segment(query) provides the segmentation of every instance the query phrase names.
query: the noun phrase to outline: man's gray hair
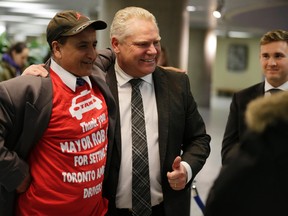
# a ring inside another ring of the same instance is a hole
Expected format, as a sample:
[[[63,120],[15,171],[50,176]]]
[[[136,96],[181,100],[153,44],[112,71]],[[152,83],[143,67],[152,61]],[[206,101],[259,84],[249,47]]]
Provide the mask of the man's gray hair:
[[[159,31],[158,25],[155,16],[151,13],[145,9],[138,7],[126,7],[126,8],[119,10],[115,15],[111,25],[110,32],[110,40],[113,37],[117,38],[121,43],[126,37],[130,36],[130,31],[129,27],[131,22],[133,22],[133,19],[140,19],[150,21],[154,23],[158,30]]]

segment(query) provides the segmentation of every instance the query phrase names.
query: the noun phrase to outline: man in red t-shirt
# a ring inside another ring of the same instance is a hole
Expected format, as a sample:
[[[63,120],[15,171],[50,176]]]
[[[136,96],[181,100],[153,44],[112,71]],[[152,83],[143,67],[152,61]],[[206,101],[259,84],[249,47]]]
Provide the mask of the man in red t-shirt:
[[[50,76],[46,78],[27,76],[16,78],[0,84],[0,177],[1,195],[4,199],[0,204],[0,215],[19,215],[23,216],[38,215],[68,215],[101,216],[106,214],[108,201],[102,197],[102,186],[107,158],[107,146],[113,136],[115,116],[115,103],[109,90],[103,79],[99,79],[96,72],[92,76],[93,66],[97,56],[96,45],[96,31],[107,28],[106,23],[100,20],[92,20],[75,11],[70,10],[57,13],[47,26],[47,40],[51,49],[52,56],[49,71]],[[17,190],[18,195],[14,196]]]

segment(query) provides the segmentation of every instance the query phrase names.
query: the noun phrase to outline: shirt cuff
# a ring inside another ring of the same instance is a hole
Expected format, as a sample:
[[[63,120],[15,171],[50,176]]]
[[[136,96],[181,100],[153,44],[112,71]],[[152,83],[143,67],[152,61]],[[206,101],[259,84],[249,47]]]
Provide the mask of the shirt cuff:
[[[185,168],[187,172],[187,182],[186,183],[190,181],[192,177],[192,170],[190,166],[187,162],[183,161],[181,161],[181,163]]]

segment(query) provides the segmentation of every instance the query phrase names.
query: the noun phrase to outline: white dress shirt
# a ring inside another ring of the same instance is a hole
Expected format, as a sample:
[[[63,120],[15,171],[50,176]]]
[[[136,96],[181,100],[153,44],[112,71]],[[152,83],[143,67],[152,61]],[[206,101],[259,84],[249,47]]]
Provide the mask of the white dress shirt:
[[[64,69],[59,65],[51,58],[51,62],[50,66],[53,71],[59,76],[63,83],[65,83],[71,90],[75,92],[76,90],[76,81],[77,77],[71,73],[67,71]],[[92,87],[92,85],[90,80],[88,76],[84,76],[80,78],[84,79],[89,85],[91,89]]]
[[[131,95],[132,89],[129,81],[134,78],[130,76],[123,71],[116,62],[115,67],[118,91],[120,118],[121,136],[121,158],[120,171],[116,199],[116,208],[132,208],[132,145],[131,122]],[[159,149],[158,115],[155,92],[153,79],[151,74],[140,78],[144,81],[140,84],[140,89],[142,97],[145,117],[146,130],[148,150],[149,169],[151,194],[151,202],[152,206],[160,204],[163,200],[163,196],[161,184],[160,158]],[[182,161],[181,164],[183,164],[187,171],[188,177],[188,182],[192,177],[192,172],[191,168],[187,162]]]
[[[269,96],[272,94],[268,91],[271,89],[276,88],[274,87],[270,84],[268,82],[266,78],[265,80],[264,93],[265,91],[264,95],[266,96],[270,95]],[[288,89],[288,81],[286,82],[280,86],[277,87],[277,89],[282,89],[280,90],[287,91]]]
[[[129,80],[134,78],[124,72],[116,62],[115,67],[118,89],[121,135],[121,141],[122,145],[121,150],[121,157],[120,172],[116,198],[116,208],[132,208],[132,145],[131,122],[131,95],[132,89]],[[151,202],[152,206],[156,205],[162,202],[163,198],[161,185],[160,164],[160,160],[158,140],[158,117],[154,87],[151,73],[143,78],[142,76],[143,81],[140,86],[140,89],[142,97],[145,117],[146,130],[149,160],[149,170],[151,190]]]

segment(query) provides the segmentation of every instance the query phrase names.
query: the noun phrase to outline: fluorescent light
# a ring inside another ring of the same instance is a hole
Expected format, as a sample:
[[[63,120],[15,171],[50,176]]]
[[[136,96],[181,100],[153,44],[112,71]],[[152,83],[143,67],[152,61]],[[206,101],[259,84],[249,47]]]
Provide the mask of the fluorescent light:
[[[30,14],[37,16],[37,17],[48,18],[53,18],[54,16],[58,11],[54,10],[44,9],[31,10],[31,7],[30,9],[26,8],[27,9],[19,8],[14,8],[8,11],[11,11],[9,12]]]
[[[42,25],[47,26],[49,23],[51,19],[42,19],[36,18],[38,19],[30,19],[32,20],[28,22],[31,24],[38,25]]]
[[[45,25],[47,26],[50,20],[51,19],[42,19],[30,17],[20,16],[4,15],[0,15],[0,20],[3,21],[16,22],[23,23],[27,23],[39,25]]]
[[[229,37],[234,38],[250,38],[251,36],[251,34],[247,32],[233,31],[229,31],[228,34]]]
[[[7,15],[6,15],[0,15],[0,20],[3,21],[22,22],[27,22],[28,20],[28,18],[24,16]]]
[[[48,7],[49,6],[44,4],[28,3],[24,3],[5,1],[1,1],[0,3],[0,7],[11,8],[29,9],[32,10],[30,9],[36,10],[40,9],[44,9]]]
[[[37,26],[35,29],[35,25],[25,24],[17,24],[19,25],[14,25],[9,27],[8,29],[9,33],[10,34],[14,35],[22,33],[20,34],[24,35],[40,35],[45,34],[46,30],[46,26]]]
[[[187,5],[186,10],[190,12],[196,11],[196,7],[194,6],[188,6]]]

